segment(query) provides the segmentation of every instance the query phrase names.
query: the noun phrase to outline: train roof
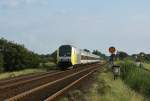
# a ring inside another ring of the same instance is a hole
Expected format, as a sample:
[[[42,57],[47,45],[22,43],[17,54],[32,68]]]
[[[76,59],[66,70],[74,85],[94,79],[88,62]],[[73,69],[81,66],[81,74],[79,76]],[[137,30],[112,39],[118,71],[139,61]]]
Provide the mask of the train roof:
[[[81,54],[84,55],[94,57],[100,58],[101,57],[90,52],[85,51],[84,49],[80,49],[76,47],[73,45],[65,44],[67,45],[62,45],[59,47],[64,46],[70,46],[75,48],[79,50],[80,50]]]
[[[100,58],[101,57],[90,52],[84,51],[86,50],[81,50],[81,54],[83,55],[87,55],[88,56]]]
[[[73,45],[65,44],[63,45],[62,45],[59,47],[64,46],[69,46],[79,49]]]

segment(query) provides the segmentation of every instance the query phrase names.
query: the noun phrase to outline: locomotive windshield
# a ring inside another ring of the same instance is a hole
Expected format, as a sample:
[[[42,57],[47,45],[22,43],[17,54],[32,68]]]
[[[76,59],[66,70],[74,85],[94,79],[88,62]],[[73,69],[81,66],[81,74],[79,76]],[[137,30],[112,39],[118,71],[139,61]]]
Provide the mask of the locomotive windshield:
[[[59,49],[59,56],[71,56],[71,46],[67,45],[63,46],[62,45]]]

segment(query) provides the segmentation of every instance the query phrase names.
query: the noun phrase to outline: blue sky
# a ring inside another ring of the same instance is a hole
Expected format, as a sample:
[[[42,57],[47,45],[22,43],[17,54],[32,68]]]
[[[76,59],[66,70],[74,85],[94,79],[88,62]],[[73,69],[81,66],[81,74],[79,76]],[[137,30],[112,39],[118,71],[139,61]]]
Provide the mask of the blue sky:
[[[150,48],[149,44],[150,36],[150,0],[0,0],[0,36],[5,38],[25,45],[29,49],[38,53],[50,53],[54,51],[59,45],[64,44],[71,44],[75,46],[83,49],[84,48],[91,49],[89,50],[97,49],[104,53],[108,54],[107,49],[111,46],[115,46],[119,50],[128,52],[129,54],[136,53],[142,51],[147,52],[145,53],[150,53]]]

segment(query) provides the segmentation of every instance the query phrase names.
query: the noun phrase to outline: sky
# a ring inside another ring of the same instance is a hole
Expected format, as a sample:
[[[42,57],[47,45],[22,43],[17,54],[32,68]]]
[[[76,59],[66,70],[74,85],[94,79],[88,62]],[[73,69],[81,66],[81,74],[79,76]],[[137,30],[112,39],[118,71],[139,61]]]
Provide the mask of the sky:
[[[111,46],[115,46],[117,50],[126,52],[130,54],[137,53],[142,51],[146,53],[150,53],[150,47],[149,43],[150,39],[150,0],[0,0],[0,37],[3,37],[7,39],[18,43],[23,44],[29,49],[37,53],[44,54],[52,53],[54,51],[62,44],[70,44],[75,46],[81,49],[87,49],[92,50],[97,49],[104,53],[108,54],[108,48]]]

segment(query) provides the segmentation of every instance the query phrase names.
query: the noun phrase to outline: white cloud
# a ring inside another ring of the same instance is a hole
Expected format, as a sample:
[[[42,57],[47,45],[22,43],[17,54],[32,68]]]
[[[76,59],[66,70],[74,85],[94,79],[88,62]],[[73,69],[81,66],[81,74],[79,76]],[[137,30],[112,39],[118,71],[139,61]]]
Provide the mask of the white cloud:
[[[1,0],[0,2],[0,6],[3,7],[7,8],[8,7],[12,7],[10,8],[18,6],[20,2],[17,0]],[[19,0],[21,1],[23,0]]]
[[[0,7],[9,8],[15,8],[22,5],[28,5],[37,3],[42,4],[42,5],[47,3],[47,0],[0,0]]]

